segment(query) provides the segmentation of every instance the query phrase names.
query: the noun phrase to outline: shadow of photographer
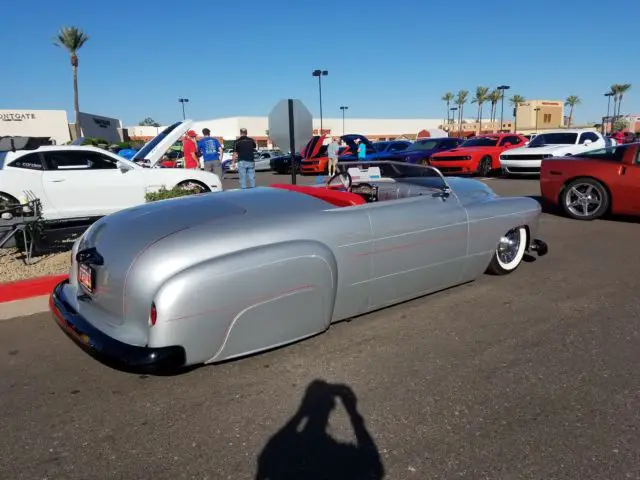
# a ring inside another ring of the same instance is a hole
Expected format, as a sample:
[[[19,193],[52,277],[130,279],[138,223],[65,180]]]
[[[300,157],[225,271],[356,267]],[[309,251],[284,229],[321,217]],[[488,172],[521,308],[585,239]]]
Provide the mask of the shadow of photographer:
[[[287,480],[291,479],[320,480],[356,480],[360,479],[375,480],[384,478],[384,468],[378,450],[357,409],[357,399],[353,391],[347,385],[331,384],[321,380],[315,380],[308,386],[299,409],[283,428],[271,437],[259,456],[256,480]],[[330,416],[338,404],[337,400],[341,401],[349,417],[357,443],[342,443],[336,440],[327,433]]]

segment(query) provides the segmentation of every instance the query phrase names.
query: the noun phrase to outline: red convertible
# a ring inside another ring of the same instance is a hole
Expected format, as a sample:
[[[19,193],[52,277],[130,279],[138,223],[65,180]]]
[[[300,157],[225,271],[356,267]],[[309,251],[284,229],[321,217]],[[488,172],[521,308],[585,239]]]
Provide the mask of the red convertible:
[[[545,201],[560,207],[566,215],[574,219],[591,220],[598,218],[608,213],[626,215],[640,215],[640,142],[607,147],[564,158],[560,157],[543,159],[541,168],[540,181],[541,195]]]
[[[457,148],[435,154],[430,157],[429,163],[444,173],[471,173],[481,176],[488,176],[492,173],[501,169],[500,154],[508,149],[524,146],[528,139],[520,134],[493,134],[473,137],[462,144]]]

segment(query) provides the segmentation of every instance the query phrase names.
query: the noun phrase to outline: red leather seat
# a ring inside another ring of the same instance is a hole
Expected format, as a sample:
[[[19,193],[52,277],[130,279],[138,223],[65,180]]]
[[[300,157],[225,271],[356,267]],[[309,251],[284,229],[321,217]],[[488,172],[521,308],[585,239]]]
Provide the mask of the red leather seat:
[[[271,184],[270,187],[293,191],[306,194],[325,201],[339,207],[359,205],[365,204],[366,202],[361,196],[350,192],[336,190],[323,187],[318,187],[284,184]]]

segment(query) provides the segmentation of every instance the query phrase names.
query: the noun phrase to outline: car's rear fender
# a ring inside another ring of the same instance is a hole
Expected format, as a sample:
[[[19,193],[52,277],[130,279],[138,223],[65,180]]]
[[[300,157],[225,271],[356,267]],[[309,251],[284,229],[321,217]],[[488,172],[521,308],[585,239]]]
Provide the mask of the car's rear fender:
[[[175,275],[164,283],[155,295],[158,323],[151,329],[150,346],[181,345],[187,352],[187,363],[214,362],[279,346],[322,332],[328,328],[333,314],[337,283],[337,263],[331,250],[320,242],[301,240],[273,244],[235,252],[194,266]]]

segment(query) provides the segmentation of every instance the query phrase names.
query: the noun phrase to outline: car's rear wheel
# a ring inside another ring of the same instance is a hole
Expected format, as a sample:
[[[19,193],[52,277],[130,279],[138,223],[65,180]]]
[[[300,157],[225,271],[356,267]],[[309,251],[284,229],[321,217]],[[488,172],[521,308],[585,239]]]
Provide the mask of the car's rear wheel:
[[[608,191],[603,184],[596,180],[591,178],[578,178],[569,183],[562,191],[560,195],[560,204],[565,214],[572,218],[582,220],[594,220],[604,215],[608,211],[610,199]]]
[[[480,161],[479,166],[478,164],[477,176],[486,177],[487,177],[491,174],[492,170],[492,160],[490,156],[484,156]]]
[[[193,190],[195,194],[196,193],[206,193],[211,191],[205,184],[197,180],[186,180],[179,183],[177,187],[185,189]]]
[[[523,260],[527,246],[528,236],[526,228],[522,226],[511,230],[504,235],[500,240],[490,263],[487,269],[487,273],[495,275],[506,275],[516,270]]]

